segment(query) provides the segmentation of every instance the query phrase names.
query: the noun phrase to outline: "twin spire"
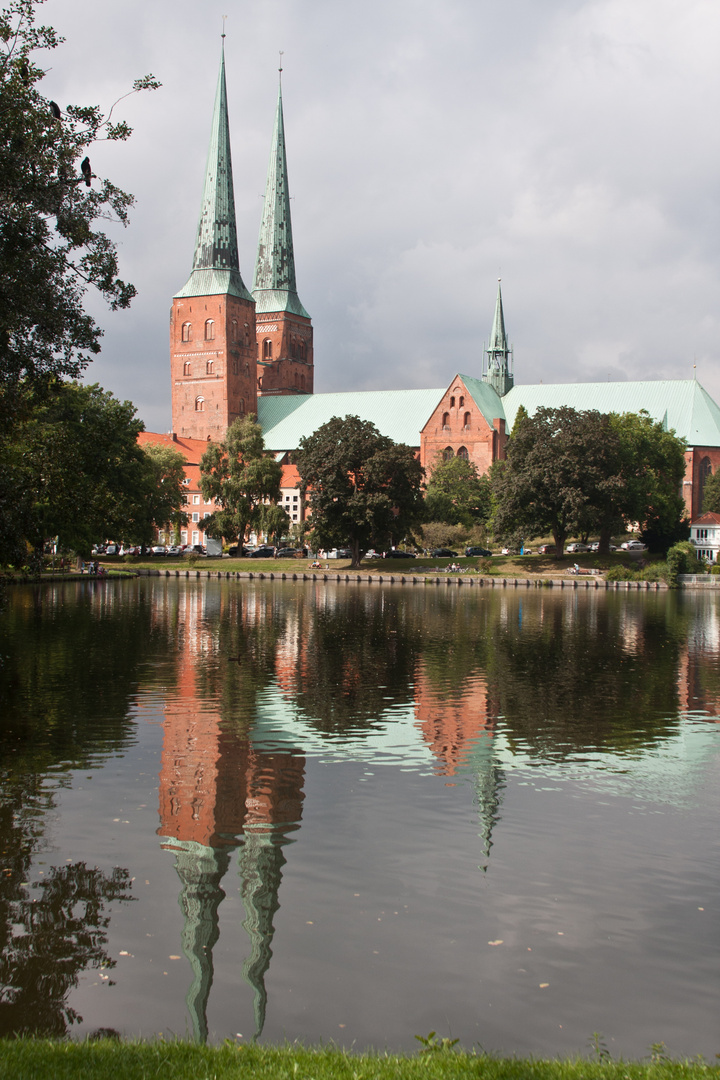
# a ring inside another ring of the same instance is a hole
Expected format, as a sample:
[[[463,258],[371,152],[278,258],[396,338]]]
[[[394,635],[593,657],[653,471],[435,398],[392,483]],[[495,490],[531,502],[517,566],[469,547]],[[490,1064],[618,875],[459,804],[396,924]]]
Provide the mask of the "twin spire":
[[[269,164],[252,297],[246,288],[240,274],[232,170],[223,42],[198,230],[192,271],[189,280],[177,296],[196,296],[226,293],[256,302],[256,312],[287,311],[310,318],[297,296],[281,92],[280,88]]]

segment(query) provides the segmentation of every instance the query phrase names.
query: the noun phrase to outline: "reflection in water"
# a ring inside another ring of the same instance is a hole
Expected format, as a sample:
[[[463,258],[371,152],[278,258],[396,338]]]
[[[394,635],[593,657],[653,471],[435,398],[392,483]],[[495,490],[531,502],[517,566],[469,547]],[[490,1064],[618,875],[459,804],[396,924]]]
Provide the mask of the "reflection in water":
[[[48,872],[48,881],[29,885],[61,784],[70,784],[72,768],[99,769],[109,757],[125,755],[137,737],[131,716],[163,719],[157,836],[174,857],[182,916],[181,949],[190,966],[186,1003],[195,1040],[209,1039],[208,1012],[222,934],[232,938],[222,914],[237,898],[245,936],[240,972],[252,995],[256,1039],[268,1023],[268,984],[281,888],[294,832],[301,827],[310,761],[341,766],[359,763],[472,787],[478,845],[465,858],[468,867],[499,871],[491,846],[507,833],[507,798],[512,774],[581,782],[596,791],[683,806],[704,763],[717,752],[716,726],[720,713],[720,622],[714,598],[662,594],[621,596],[597,591],[392,589],[143,580],[117,587],[92,585],[11,592],[0,632],[0,687],[5,705],[0,724],[3,793],[0,799],[0,837],[5,861],[0,883],[0,937],[6,947],[0,967],[0,1032],[28,1030],[61,1035],[78,1018],[69,996],[83,970],[114,965],[105,948],[111,902],[129,899],[129,871],[91,871],[80,861]],[[348,845],[329,820],[326,842]],[[79,933],[79,913],[90,936]]]

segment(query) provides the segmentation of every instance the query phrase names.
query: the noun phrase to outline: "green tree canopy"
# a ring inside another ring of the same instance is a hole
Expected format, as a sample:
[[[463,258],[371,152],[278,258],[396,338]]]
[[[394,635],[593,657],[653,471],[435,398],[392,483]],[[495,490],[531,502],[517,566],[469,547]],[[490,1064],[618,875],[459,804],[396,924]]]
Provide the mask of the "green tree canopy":
[[[182,508],[186,498],[184,482],[185,457],[171,447],[153,443],[146,443],[141,448],[141,485],[138,491],[130,493],[122,538],[135,544],[147,545],[153,542],[156,528],[177,530],[187,522],[187,515]]]
[[[133,197],[94,173],[87,153],[96,139],[125,140],[132,131],[125,122],[112,123],[112,107],[106,116],[98,107],[69,105],[62,109],[36,89],[47,74],[33,57],[36,52],[56,49],[63,41],[52,28],[34,25],[35,11],[41,0],[11,0],[0,12],[0,316],[0,395],[8,410],[14,403],[14,387],[23,380],[35,380],[51,375],[76,377],[98,351],[102,331],[83,309],[83,298],[88,286],[96,287],[112,309],[127,307],[136,291],[119,277],[116,247],[96,223],[110,219],[126,225]],[[158,86],[152,75],[134,82],[133,92]]]
[[[138,521],[148,522],[148,512],[166,504],[156,495],[157,477],[147,455],[136,443],[142,425],[131,402],[122,402],[98,386],[55,381],[39,394],[26,393],[21,416],[17,419],[12,439],[6,438],[3,449],[4,481],[0,496],[0,557],[8,563],[24,559],[26,542],[40,555],[45,541],[56,536],[63,547],[88,557],[93,543],[103,539],[127,539]],[[181,494],[175,505],[180,510]]]
[[[309,493],[313,543],[321,548],[350,544],[353,553],[352,566],[357,567],[366,551],[373,545],[384,545],[389,538],[400,538],[421,519],[423,506],[421,491],[423,471],[412,448],[381,434],[373,423],[348,414],[345,418],[334,417],[309,436],[302,439],[295,461],[301,477],[303,493]]]
[[[702,511],[720,513],[720,468],[706,478],[703,490],[703,498]]]
[[[282,475],[282,466],[265,452],[262,429],[253,416],[249,415],[234,421],[228,429],[224,440],[217,444],[211,443],[201,459],[201,490],[206,499],[211,498],[221,507],[204,521],[204,531],[211,537],[243,542],[249,529],[260,530],[268,525],[272,532],[283,531],[283,525],[277,513]],[[285,516],[285,529],[290,525],[286,511],[281,511]]]
[[[468,460],[456,457],[444,462],[440,455],[434,464],[430,478],[427,483],[425,501],[425,519],[429,522],[446,522],[453,525],[464,525],[468,527],[487,521],[491,513],[492,497],[490,481],[486,475],[480,476],[474,463]]]

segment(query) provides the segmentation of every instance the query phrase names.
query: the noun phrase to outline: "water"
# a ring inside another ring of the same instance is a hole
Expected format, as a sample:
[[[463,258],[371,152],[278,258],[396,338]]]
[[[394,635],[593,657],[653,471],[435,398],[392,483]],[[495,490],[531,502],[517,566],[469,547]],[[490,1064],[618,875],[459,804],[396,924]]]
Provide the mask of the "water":
[[[92,582],[10,590],[0,616],[1,757],[0,838],[0,1031],[82,1036],[105,1027],[127,1036],[317,1042],[412,1051],[430,1030],[497,1053],[586,1053],[592,1032],[600,1032],[612,1054],[640,1057],[661,1040],[677,1055],[720,1052],[718,793],[720,750],[720,619],[714,595],[479,589],[140,579],[131,583]]]

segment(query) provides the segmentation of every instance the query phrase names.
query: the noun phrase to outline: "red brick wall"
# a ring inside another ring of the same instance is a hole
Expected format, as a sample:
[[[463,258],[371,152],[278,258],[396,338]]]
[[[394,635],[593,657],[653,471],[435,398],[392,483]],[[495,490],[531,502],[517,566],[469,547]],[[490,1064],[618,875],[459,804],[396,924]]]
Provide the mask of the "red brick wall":
[[[449,447],[455,456],[461,447],[467,448],[469,460],[475,464],[480,474],[486,473],[495,460],[504,458],[506,440],[505,421],[499,418],[490,426],[460,379],[456,379],[451,384],[421,433],[421,462],[429,477],[438,454]]]
[[[256,412],[256,338],[254,303],[231,296],[218,295],[174,299],[171,316],[170,339],[173,431],[185,438],[221,440],[229,424],[239,416]],[[206,338],[206,322],[212,320],[212,338]],[[183,341],[183,328],[187,324],[190,328],[190,340]]]
[[[257,367],[258,393],[271,394],[312,393],[314,388],[313,331],[310,320],[284,312],[266,314],[257,319]],[[266,342],[271,342],[271,358],[266,357]]]
[[[705,459],[709,459],[713,475],[720,466],[720,447],[695,447],[688,450],[685,455],[686,469],[682,493],[690,520],[692,520],[700,515],[702,511],[702,464]]]

